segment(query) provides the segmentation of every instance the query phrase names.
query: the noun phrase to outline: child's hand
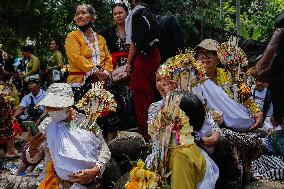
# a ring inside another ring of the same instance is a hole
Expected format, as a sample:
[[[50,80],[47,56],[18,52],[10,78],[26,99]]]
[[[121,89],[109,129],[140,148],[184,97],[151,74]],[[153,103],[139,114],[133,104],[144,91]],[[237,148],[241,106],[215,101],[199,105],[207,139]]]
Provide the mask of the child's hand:
[[[35,150],[36,149],[38,148],[40,144],[42,144],[45,140],[46,139],[45,134],[44,134],[40,131],[34,136],[33,136],[30,128],[28,128],[28,139],[30,148]]]

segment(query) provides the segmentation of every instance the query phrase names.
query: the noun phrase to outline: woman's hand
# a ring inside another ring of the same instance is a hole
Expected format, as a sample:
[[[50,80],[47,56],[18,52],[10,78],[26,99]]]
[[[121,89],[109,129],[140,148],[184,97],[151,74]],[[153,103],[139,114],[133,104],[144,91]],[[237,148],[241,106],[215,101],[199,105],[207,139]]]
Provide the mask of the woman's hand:
[[[90,183],[96,179],[99,175],[100,173],[100,169],[97,167],[95,166],[91,169],[85,169],[73,174],[67,176],[71,177],[70,178],[69,181],[73,183],[75,183],[82,184],[82,185]]]
[[[109,76],[105,73],[101,71],[97,71],[95,74],[101,82],[102,81],[103,81],[107,79],[108,77]]]
[[[209,147],[214,146],[219,142],[220,138],[220,134],[216,131],[214,131],[210,136],[206,137],[202,137],[202,139],[204,143],[205,146]]]

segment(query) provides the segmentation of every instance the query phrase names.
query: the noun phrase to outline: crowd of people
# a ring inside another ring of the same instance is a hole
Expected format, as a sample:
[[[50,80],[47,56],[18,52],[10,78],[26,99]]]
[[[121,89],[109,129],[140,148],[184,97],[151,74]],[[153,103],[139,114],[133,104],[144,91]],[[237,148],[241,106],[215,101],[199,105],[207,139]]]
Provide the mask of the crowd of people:
[[[14,68],[7,55],[1,52],[0,67],[0,142],[7,142],[6,158],[20,157],[17,175],[23,175],[29,167],[36,167],[43,159],[44,165],[42,173],[38,178],[38,188],[99,188],[102,175],[112,155],[107,143],[115,138],[118,131],[136,129],[141,134],[149,148],[144,164],[139,160],[137,166],[130,170],[130,176],[125,188],[153,188],[164,186],[180,189],[243,188],[245,184],[259,178],[279,180],[284,179],[284,119],[283,89],[284,91],[283,60],[284,18],[283,14],[276,18],[276,30],[261,59],[254,67],[249,68],[245,54],[234,38],[221,44],[212,39],[205,39],[191,51],[185,50],[181,27],[174,16],[163,16],[155,14],[151,8],[153,1],[143,0],[129,0],[132,10],[122,3],[114,4],[111,9],[115,24],[95,32],[92,26],[96,23],[97,15],[93,6],[86,4],[78,5],[75,9],[75,22],[78,28],[67,34],[65,42],[65,52],[60,51],[60,42],[54,38],[50,40],[51,54],[44,65],[35,54],[33,47],[28,45],[21,48],[23,59]],[[21,155],[15,150],[13,140],[22,129],[28,130],[28,138]],[[117,107],[115,112],[110,111],[110,101]],[[95,120],[88,108],[99,115]],[[36,127],[26,126],[32,121]],[[78,103],[87,108],[80,109]],[[68,66],[68,72],[61,71]],[[65,54],[68,62],[64,63]]]

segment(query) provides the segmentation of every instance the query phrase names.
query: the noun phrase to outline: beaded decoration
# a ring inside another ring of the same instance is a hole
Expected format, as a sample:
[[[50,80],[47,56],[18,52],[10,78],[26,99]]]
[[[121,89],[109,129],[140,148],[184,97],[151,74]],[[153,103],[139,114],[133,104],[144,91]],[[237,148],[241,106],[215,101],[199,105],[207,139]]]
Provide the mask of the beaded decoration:
[[[227,42],[223,43],[218,47],[217,51],[217,55],[221,62],[225,67],[232,75],[233,76],[232,78],[237,85],[237,93],[236,100],[240,103],[242,104],[250,110],[252,114],[254,114],[260,111],[260,110],[254,101],[250,98],[251,96],[251,87],[247,85],[246,86],[246,81],[240,78],[240,68],[248,65],[248,61],[246,56],[243,50],[239,47],[238,46],[236,38],[232,38],[234,39],[231,39]],[[231,97],[233,97],[231,93],[227,94]],[[222,81],[223,84],[226,81]],[[227,92],[230,90],[224,90]],[[221,79],[225,79],[227,78],[223,78]],[[232,81],[227,81],[230,82]]]
[[[92,89],[89,90],[76,105],[79,109],[84,110],[87,116],[88,122],[90,127],[91,127],[98,117],[103,116],[113,111],[116,111],[117,105],[117,104],[114,98],[114,95],[112,94],[108,91],[104,89],[104,82],[95,82],[97,83],[93,84]],[[87,129],[91,129],[93,128],[89,128]]]

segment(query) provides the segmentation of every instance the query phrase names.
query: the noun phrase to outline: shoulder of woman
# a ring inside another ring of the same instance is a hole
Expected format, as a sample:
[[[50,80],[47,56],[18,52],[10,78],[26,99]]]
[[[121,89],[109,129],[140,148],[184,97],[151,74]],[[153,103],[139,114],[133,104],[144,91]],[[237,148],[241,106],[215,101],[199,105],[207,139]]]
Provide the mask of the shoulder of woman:
[[[38,57],[34,55],[33,58],[33,60],[38,61],[39,61],[39,58]]]
[[[101,43],[106,43],[106,41],[104,37],[102,35],[98,34],[97,33],[98,42]]]
[[[72,38],[78,38],[83,37],[81,32],[79,30],[75,30],[67,34],[67,38],[65,39]]]
[[[55,55],[60,56],[62,56],[62,53],[60,51],[56,51],[55,54]]]

